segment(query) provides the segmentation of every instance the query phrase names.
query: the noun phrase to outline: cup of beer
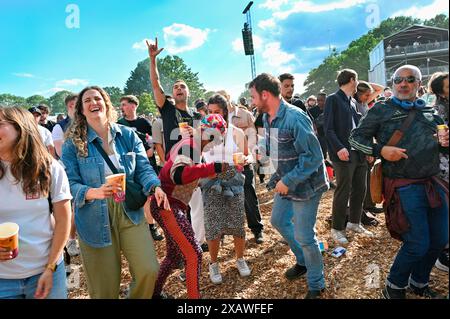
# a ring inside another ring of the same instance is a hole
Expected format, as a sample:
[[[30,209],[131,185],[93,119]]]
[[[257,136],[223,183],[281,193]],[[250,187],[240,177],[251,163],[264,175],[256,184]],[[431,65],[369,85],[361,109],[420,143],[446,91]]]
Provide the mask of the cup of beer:
[[[116,202],[122,202],[125,200],[126,182],[126,174],[124,173],[120,173],[112,175],[106,177],[105,179],[107,184],[111,185],[120,184],[122,189],[122,191],[121,192],[113,191],[113,197]]]
[[[11,222],[8,222],[0,224],[0,247],[5,248],[9,251],[12,251],[12,258],[17,258],[19,251],[19,225],[15,223]]]
[[[181,122],[178,124],[180,131],[183,129],[188,127],[189,125],[189,123],[187,122]]]
[[[244,163],[244,154],[242,152],[238,152],[233,154],[233,161],[234,165],[238,166],[242,166]]]
[[[441,141],[443,137],[448,130],[448,126],[445,124],[439,124],[441,125],[437,125],[437,131],[438,137],[438,141]]]

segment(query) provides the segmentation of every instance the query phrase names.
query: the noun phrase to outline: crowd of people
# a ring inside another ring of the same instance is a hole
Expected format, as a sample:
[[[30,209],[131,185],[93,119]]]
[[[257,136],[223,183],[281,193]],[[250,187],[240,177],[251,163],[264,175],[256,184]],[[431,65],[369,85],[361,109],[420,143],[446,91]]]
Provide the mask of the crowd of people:
[[[122,254],[128,261],[132,278],[128,298],[171,298],[164,291],[167,278],[177,268],[183,267],[188,298],[201,299],[200,284],[203,258],[209,255],[208,276],[213,284],[223,283],[218,257],[222,240],[225,235],[233,236],[236,267],[241,277],[252,276],[252,271],[246,260],[246,222],[257,244],[264,243],[264,227],[274,227],[294,254],[296,263],[283,274],[289,281],[305,276],[309,287],[304,298],[311,299],[320,298],[326,288],[323,259],[315,231],[319,204],[324,193],[331,188],[335,188],[330,219],[330,235],[338,247],[349,244],[348,231],[371,237],[375,235],[367,228],[378,225],[376,214],[385,213],[387,227],[393,238],[403,242],[392,264],[381,294],[388,299],[404,299],[406,290],[430,298],[440,297],[428,284],[433,265],[448,273],[448,126],[448,73],[437,73],[428,82],[430,92],[436,96],[435,105],[427,105],[418,95],[422,82],[421,70],[411,65],[400,66],[394,73],[391,88],[359,80],[355,70],[342,69],[337,76],[338,91],[328,96],[322,91],[304,101],[294,96],[294,76],[287,73],[276,76],[265,73],[258,75],[248,86],[251,100],[243,99],[235,104],[226,91],[219,91],[208,99],[195,101],[193,109],[189,107],[189,87],[183,79],[175,81],[170,95],[161,86],[156,60],[161,51],[156,40],[154,45],[147,42],[150,60],[150,76],[154,98],[160,114],[151,121],[137,115],[139,100],[131,94],[120,98],[121,119],[107,94],[101,87],[91,86],[66,98],[67,117],[55,123],[48,120],[49,106],[41,105],[25,110],[19,107],[0,107],[0,192],[2,197],[11,199],[0,205],[0,223],[13,222],[19,224],[19,256],[0,246],[0,298],[67,298],[66,274],[70,272],[70,257],[80,254],[90,298],[119,298]],[[263,225],[255,184],[255,175],[274,195],[270,225]],[[381,163],[383,207],[374,202],[373,167]],[[165,240],[167,254],[159,265],[153,240]],[[112,177],[124,174],[126,179],[110,182]]]

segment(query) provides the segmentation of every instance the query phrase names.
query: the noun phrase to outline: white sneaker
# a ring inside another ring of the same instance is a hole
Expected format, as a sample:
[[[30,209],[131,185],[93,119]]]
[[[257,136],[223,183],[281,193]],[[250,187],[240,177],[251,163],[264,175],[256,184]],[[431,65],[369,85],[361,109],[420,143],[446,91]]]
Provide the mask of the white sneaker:
[[[76,239],[69,239],[66,245],[67,250],[68,254],[72,257],[79,255],[80,252],[78,246],[77,248],[77,244]]]
[[[348,222],[346,228],[347,230],[354,231],[354,232],[362,234],[369,237],[374,237],[374,234],[371,232],[367,230],[360,224],[352,223]]]
[[[338,244],[342,245],[346,245],[349,243],[346,237],[345,236],[344,231],[340,231],[335,229],[331,229],[331,235],[332,239],[338,243]]]
[[[241,259],[237,259],[236,264],[238,270],[241,277],[246,277],[250,275],[251,271],[248,266],[246,262],[243,258],[239,258]]]
[[[222,282],[222,277],[220,273],[219,266],[219,265],[217,262],[209,265],[209,272],[210,280],[215,284],[221,284]]]

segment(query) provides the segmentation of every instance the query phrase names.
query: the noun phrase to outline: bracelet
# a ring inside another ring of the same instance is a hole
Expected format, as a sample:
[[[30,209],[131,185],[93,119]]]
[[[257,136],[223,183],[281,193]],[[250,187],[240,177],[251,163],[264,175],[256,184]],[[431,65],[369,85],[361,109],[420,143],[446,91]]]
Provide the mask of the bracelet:
[[[153,185],[150,190],[150,193],[153,194],[155,193],[156,189],[157,188],[161,186],[159,185]]]

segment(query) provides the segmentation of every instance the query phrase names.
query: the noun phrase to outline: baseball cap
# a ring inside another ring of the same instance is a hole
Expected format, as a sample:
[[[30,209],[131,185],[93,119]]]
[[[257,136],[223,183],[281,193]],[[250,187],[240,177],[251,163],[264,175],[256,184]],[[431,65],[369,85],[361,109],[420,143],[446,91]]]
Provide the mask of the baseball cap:
[[[28,109],[28,111],[32,113],[38,113],[39,115],[43,115],[42,114],[41,110],[37,107],[34,106]]]

